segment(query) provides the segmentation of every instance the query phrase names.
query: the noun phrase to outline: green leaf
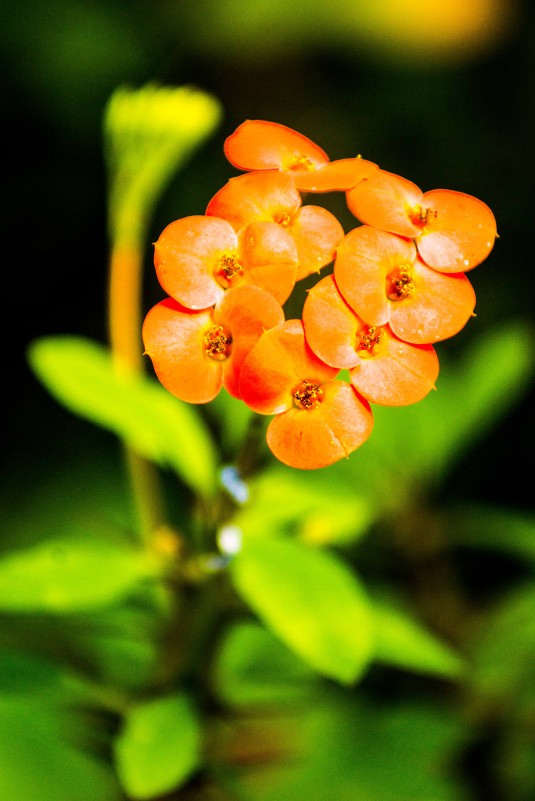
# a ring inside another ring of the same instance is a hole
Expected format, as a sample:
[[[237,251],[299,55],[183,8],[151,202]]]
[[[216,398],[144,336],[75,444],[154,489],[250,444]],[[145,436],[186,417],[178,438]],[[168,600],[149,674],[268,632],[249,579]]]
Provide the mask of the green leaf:
[[[370,502],[356,491],[354,486],[345,485],[339,481],[330,479],[329,473],[304,475],[280,466],[260,473],[252,483],[250,488],[251,502],[242,507],[232,522],[252,536],[258,534],[268,534],[277,531],[281,533],[294,533],[305,542],[316,545],[352,542],[364,536],[374,518]],[[336,507],[336,513],[331,512]]]
[[[245,542],[242,550],[231,564],[231,575],[235,588],[245,602],[283,642],[316,670],[343,683],[352,683],[364,673],[372,654],[372,620],[366,596],[357,578],[346,565],[332,554],[306,546],[286,538],[249,538]]]
[[[535,562],[535,515],[513,509],[495,508],[484,505],[464,504],[456,508],[450,508],[444,513],[448,532],[448,540],[452,545],[502,553],[530,562]]]
[[[528,697],[531,709],[533,704],[533,688],[535,641],[535,587],[532,581],[510,592],[490,609],[479,626],[470,632],[470,640],[472,644],[473,678],[475,688],[484,700],[498,702],[499,706],[509,705],[513,708],[519,706],[519,700]]]
[[[374,659],[400,668],[419,673],[428,674],[450,679],[458,679],[464,672],[463,660],[447,645],[401,608],[382,599],[373,601],[375,648]]]
[[[35,374],[57,401],[74,413],[114,433],[140,454],[164,466],[170,466],[193,489],[207,495],[213,494],[216,484],[216,456],[212,440],[200,415],[191,405],[181,402],[169,393],[155,380],[146,376],[120,375],[114,368],[109,350],[96,342],[75,336],[63,335],[38,339],[31,344],[28,351],[29,362]]]
[[[115,756],[117,772],[123,787],[131,798],[144,799],[170,792],[179,788],[200,765],[201,757],[202,732],[199,719],[189,698],[184,694],[175,694],[138,704],[133,707],[126,716],[123,727],[115,743]]]
[[[50,704],[42,691],[29,697],[4,695],[0,693],[0,784],[2,797],[11,801],[83,801],[119,801],[122,797],[118,783],[110,765],[79,745],[93,736],[83,714],[65,708],[65,697],[60,707]]]
[[[213,680],[218,697],[228,704],[239,706],[263,706],[267,703],[278,704],[296,700],[308,695],[319,679],[318,673],[289,649],[272,633],[254,621],[241,621],[233,625],[225,634],[218,648],[213,670]]]
[[[12,552],[0,560],[0,609],[12,612],[72,612],[90,609],[104,605],[124,595],[141,580],[158,574],[162,569],[156,558],[144,551],[93,540],[85,542],[80,540],[56,539],[19,551]]]

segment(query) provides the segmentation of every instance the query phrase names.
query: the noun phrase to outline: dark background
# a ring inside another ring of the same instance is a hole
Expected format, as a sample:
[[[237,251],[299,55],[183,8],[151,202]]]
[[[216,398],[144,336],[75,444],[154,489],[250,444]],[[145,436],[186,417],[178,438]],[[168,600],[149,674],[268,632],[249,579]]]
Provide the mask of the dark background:
[[[63,410],[41,387],[26,364],[26,346],[37,337],[68,332],[106,341],[106,289],[108,246],[106,230],[106,179],[102,151],[102,113],[109,96],[120,85],[140,86],[149,81],[170,85],[192,84],[217,96],[225,112],[221,127],[172,182],[157,207],[146,252],[146,310],[162,296],[152,271],[152,242],[167,223],[186,214],[203,213],[209,199],[234,172],[223,156],[223,139],[246,118],[268,119],[289,125],[315,140],[333,159],[358,154],[417,183],[423,190],[450,187],[484,199],[496,215],[500,238],[487,262],[469,275],[477,294],[477,317],[455,340],[439,344],[438,353],[461,348],[478,332],[522,318],[533,319],[534,284],[532,258],[535,139],[535,33],[533,5],[525,0],[488,0],[470,4],[408,3],[395,24],[389,14],[399,3],[286,4],[279,2],[123,2],[119,0],[44,3],[23,0],[3,4],[0,16],[1,127],[4,139],[3,197],[4,399],[3,473],[5,497],[23,497],[59,466],[83,462],[93,450],[116,447],[111,436]],[[456,495],[532,508],[533,396],[532,390],[458,470],[450,491]],[[354,223],[339,198],[326,198],[348,231]],[[442,14],[447,6],[460,17],[450,36]]]

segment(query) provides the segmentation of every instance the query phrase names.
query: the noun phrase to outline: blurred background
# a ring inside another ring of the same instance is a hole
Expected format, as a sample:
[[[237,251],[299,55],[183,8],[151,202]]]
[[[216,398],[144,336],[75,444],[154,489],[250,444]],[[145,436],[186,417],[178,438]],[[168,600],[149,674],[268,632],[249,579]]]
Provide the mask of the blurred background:
[[[103,0],[7,1],[0,6],[0,79],[4,166],[3,171],[4,410],[2,460],[2,549],[63,533],[83,509],[96,520],[116,517],[116,500],[127,492],[116,437],[63,409],[39,383],[26,362],[27,345],[43,336],[70,333],[105,342],[108,263],[106,176],[102,145],[102,118],[107,101],[118,86],[138,87],[150,82],[171,86],[192,85],[217,97],[224,111],[220,127],[174,178],[156,208],[146,246],[145,312],[163,297],[152,268],[152,243],[171,220],[204,212],[209,199],[235,172],[223,156],[223,139],[247,118],[281,122],[313,139],[334,159],[359,154],[424,189],[449,188],[472,194],[488,204],[497,218],[499,238],[486,262],[468,275],[477,293],[476,316],[456,338],[437,345],[438,358],[458,358],[488,332],[495,336],[488,374],[515,359],[515,352],[500,354],[500,338],[526,322],[526,338],[514,346],[532,352],[535,290],[530,248],[534,216],[531,204],[535,187],[535,7],[527,0],[352,0],[293,2],[286,0]],[[373,674],[369,690],[413,701],[395,720],[371,705],[354,712],[353,735],[360,725],[360,770],[376,762],[384,777],[391,768],[382,762],[391,742],[405,743],[406,723],[412,733],[406,744],[416,767],[432,757],[423,745],[432,729],[429,749],[444,753],[454,740],[457,765],[469,777],[462,789],[427,785],[414,795],[412,785],[375,792],[373,768],[365,801],[532,801],[535,790],[535,636],[533,458],[535,388],[530,376],[498,416],[485,399],[479,407],[482,429],[487,418],[498,421],[464,453],[440,490],[442,500],[508,510],[503,525],[497,517],[494,544],[516,533],[517,554],[504,554],[502,547],[453,552],[453,563],[471,608],[486,624],[479,646],[493,703],[478,717],[479,692],[461,701],[487,728],[464,751],[455,735],[433,726],[441,697],[456,710],[460,699],[446,688],[419,684],[414,675]],[[364,569],[398,578],[396,559],[379,538],[378,553],[365,554]],[[321,731],[324,742],[334,733],[346,701],[337,696],[326,703],[329,718]],[[253,791],[251,797],[274,800],[303,797],[332,801],[303,784],[302,794],[277,794],[276,781],[272,794]],[[321,201],[337,214],[347,232],[355,225],[340,196],[325,196]],[[37,624],[20,635],[23,648],[46,652]],[[380,735],[366,759],[367,731],[375,728]],[[504,605],[485,618],[486,604],[503,597]],[[429,613],[438,629],[448,610]],[[15,625],[8,620],[9,644],[16,643]],[[315,758],[319,777],[323,769],[320,749]],[[66,663],[80,645],[74,636]],[[513,679],[506,682],[510,652]],[[427,531],[424,511],[418,532]],[[406,756],[401,746],[400,771]]]

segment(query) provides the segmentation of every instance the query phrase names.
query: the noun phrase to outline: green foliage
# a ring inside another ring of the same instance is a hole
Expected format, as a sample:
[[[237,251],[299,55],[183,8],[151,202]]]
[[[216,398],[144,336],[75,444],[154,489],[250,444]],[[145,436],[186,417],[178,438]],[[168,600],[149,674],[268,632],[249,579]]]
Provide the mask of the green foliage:
[[[444,707],[412,699],[410,703],[391,702],[374,699],[373,703],[349,697],[324,685],[299,707],[275,707],[274,725],[269,729],[262,718],[253,719],[251,727],[258,740],[267,748],[272,741],[278,744],[278,759],[267,765],[258,764],[220,774],[223,782],[235,796],[264,801],[291,801],[302,798],[318,801],[334,798],[344,801],[449,801],[470,801],[456,773],[455,756],[467,737],[462,723]]]
[[[234,585],[244,600],[275,633],[301,657],[320,672],[349,685],[360,677],[368,665],[373,649],[371,617],[367,598],[358,578],[334,555],[302,545],[288,538],[247,538],[242,549],[231,565],[231,574]]]
[[[115,742],[115,754],[118,776],[129,797],[136,799],[146,799],[163,794],[180,787],[200,765],[202,736],[201,725],[191,700],[185,694],[174,694],[139,703],[129,710],[124,720],[121,732]]]
[[[120,801],[121,795],[117,780],[108,763],[98,754],[96,732],[100,728],[100,736],[104,742],[111,739],[104,727],[81,709],[80,703],[88,703],[88,696],[82,685],[61,671],[58,666],[32,656],[0,651],[0,784],[3,796],[14,801],[22,801],[30,798],[36,801],[74,801]]]
[[[123,375],[114,369],[109,351],[98,343],[78,337],[66,335],[39,339],[29,347],[29,361],[36,375],[57,400],[73,412],[111,431],[142,455],[164,466],[171,466],[186,484],[204,496],[214,491],[216,458],[211,438],[195,408],[172,397],[156,380],[143,376]]]
[[[294,533],[304,542],[317,545],[339,544],[356,541],[366,533],[373,519],[374,508],[370,501],[358,493],[352,487],[339,483],[328,471],[319,480],[313,475],[286,469],[282,466],[272,466],[253,478],[250,485],[251,502],[238,511],[233,521],[251,536],[270,536],[273,532]],[[336,508],[336,515],[332,514],[332,508]]]
[[[9,553],[0,560],[0,609],[13,612],[70,612],[91,609],[108,604],[127,594],[137,583],[160,574],[163,566],[153,555],[134,547],[123,547],[94,539],[89,541],[60,539],[50,540],[30,548]]]
[[[439,677],[456,680],[462,677],[466,667],[461,658],[455,651],[412,617],[399,605],[382,598],[373,600],[373,611],[375,647],[375,659],[398,668]]]

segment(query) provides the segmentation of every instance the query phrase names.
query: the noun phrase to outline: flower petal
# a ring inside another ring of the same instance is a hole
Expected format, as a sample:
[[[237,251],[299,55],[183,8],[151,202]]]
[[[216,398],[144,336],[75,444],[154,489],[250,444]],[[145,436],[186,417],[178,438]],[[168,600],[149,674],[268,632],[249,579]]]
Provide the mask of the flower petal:
[[[213,323],[212,309],[194,311],[182,307],[172,299],[165,299],[150,309],[145,318],[142,329],[142,337],[146,354],[150,357],[156,374],[159,380],[166,389],[181,400],[191,403],[205,403],[211,401],[219,393],[223,378],[223,362],[216,361],[207,356],[203,344],[204,335]]]
[[[355,346],[357,332],[363,323],[347,304],[340,294],[333,276],[329,274],[309,290],[303,308],[302,316],[306,339],[314,353],[327,364],[342,369],[354,367],[359,361]]]
[[[415,184],[400,176],[383,170],[378,169],[346,193],[346,198],[349,209],[361,222],[392,233],[411,238],[421,233],[422,227],[411,221],[411,215],[421,206],[423,194]]]
[[[317,166],[327,162],[328,158],[324,151],[305,136],[290,128],[281,124],[262,120],[246,120],[225,140],[224,151],[227,158],[234,166],[241,170],[290,169],[292,165],[298,165],[304,160],[308,160],[312,165]]]
[[[329,381],[323,384],[324,396],[323,401],[311,409],[299,409],[294,406],[287,411],[274,417],[267,429],[267,444],[275,456],[282,462],[291,467],[302,469],[315,469],[327,466],[347,456],[363,444],[370,435],[373,427],[373,416],[367,401],[359,397],[349,384],[341,381]]]
[[[424,398],[434,386],[440,369],[437,355],[432,345],[413,345],[402,341],[393,335],[388,326],[381,328],[381,341],[377,354],[359,360],[359,364],[350,370],[350,381],[357,391],[372,403],[390,406],[398,406],[412,404]]]
[[[244,361],[240,377],[239,389],[242,400],[253,410],[263,414],[276,414],[291,408],[293,404],[293,390],[301,380],[314,380],[321,384],[333,378],[338,373],[338,369],[328,366],[315,356],[306,342],[302,322],[298,320],[289,320],[264,332]]]
[[[400,339],[415,344],[431,343],[446,339],[459,332],[473,314],[476,298],[472,285],[463,273],[451,274],[444,274],[432,269],[417,258],[413,266],[415,289],[414,295],[402,301],[390,303],[389,323],[393,331]]]
[[[180,304],[190,309],[201,309],[210,307],[223,296],[224,288],[213,278],[222,254],[235,252],[237,248],[237,235],[226,220],[198,215],[194,215],[177,220],[169,224],[163,231],[155,244],[154,261],[157,277],[164,291]]]
[[[334,275],[340,293],[357,315],[370,325],[382,325],[389,321],[389,303],[386,293],[386,277],[395,268],[407,264],[412,264],[416,256],[416,248],[413,242],[370,226],[364,225],[349,232],[339,245],[334,267]]]
[[[281,304],[285,302],[291,293],[295,284],[298,265],[298,251],[294,240],[287,230],[276,223],[270,222],[254,222],[242,229],[238,235],[240,259],[244,267],[244,281],[251,283],[262,288],[271,294]]]
[[[343,227],[334,215],[325,208],[311,205],[307,205],[300,208],[292,218],[287,230],[292,235],[297,246],[299,258],[299,266],[297,272],[297,281],[312,273],[319,272],[320,269],[333,261],[336,254],[336,250],[344,235]]]
[[[361,181],[379,169],[377,164],[358,157],[336,160],[304,172],[300,171],[294,171],[295,186],[302,192],[317,192],[346,191],[353,188]]]
[[[223,380],[224,387],[233,396],[239,398],[239,378],[243,361],[256,342],[264,331],[284,322],[284,313],[282,307],[271,294],[256,286],[250,285],[240,285],[227,291],[221,301],[214,310],[214,321],[230,331],[232,338],[232,348],[231,355],[223,364],[224,375]]]
[[[223,218],[229,222],[236,231],[253,221],[288,221],[297,211],[301,204],[301,197],[295,186],[294,182],[290,176],[278,171],[256,171],[232,178],[211,198],[206,210],[206,215]]]
[[[429,223],[416,241],[421,258],[434,269],[449,273],[465,272],[477,266],[488,256],[494,245],[497,233],[495,216],[487,205],[473,196],[451,190],[433,190],[423,195],[423,205],[434,212],[429,218]]]

